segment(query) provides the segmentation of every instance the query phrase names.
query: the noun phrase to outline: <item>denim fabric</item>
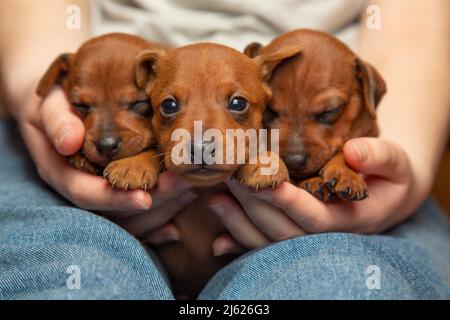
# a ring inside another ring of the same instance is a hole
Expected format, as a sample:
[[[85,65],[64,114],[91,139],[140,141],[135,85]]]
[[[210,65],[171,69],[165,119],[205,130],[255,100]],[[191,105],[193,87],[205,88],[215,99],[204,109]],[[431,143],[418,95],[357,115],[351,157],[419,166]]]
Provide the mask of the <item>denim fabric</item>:
[[[119,227],[98,215],[78,209],[63,199],[40,181],[14,127],[10,123],[0,122],[0,299],[173,299],[172,295],[158,267],[157,261],[151,257],[137,240]],[[215,276],[200,295],[200,299],[411,299],[450,298],[450,233],[447,220],[433,202],[429,199],[410,220],[382,235],[366,236],[337,233],[304,236],[274,244],[247,254],[226,267]],[[374,275],[366,272],[375,266],[379,271],[379,289],[367,285],[367,280]],[[79,269],[80,289],[66,285],[72,274],[71,266]]]

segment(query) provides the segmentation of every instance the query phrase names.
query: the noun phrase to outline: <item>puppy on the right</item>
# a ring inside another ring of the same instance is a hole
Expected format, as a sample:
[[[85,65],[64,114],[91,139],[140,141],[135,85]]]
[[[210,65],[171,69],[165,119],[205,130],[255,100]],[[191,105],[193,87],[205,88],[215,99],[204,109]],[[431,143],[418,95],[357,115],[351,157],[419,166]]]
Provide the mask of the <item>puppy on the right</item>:
[[[279,129],[280,141],[280,155],[287,166],[292,181],[318,198],[326,202],[338,200],[362,200],[369,196],[366,182],[362,176],[353,170],[346,164],[342,151],[345,142],[350,139],[363,136],[372,137],[377,136],[379,131],[376,120],[376,108],[386,92],[386,85],[382,77],[374,67],[362,60],[343,43],[327,33],[305,29],[300,29],[281,35],[264,47],[256,42],[246,46],[245,53],[251,57],[274,52],[285,46],[301,45],[303,50],[301,55],[294,57],[278,66],[271,79],[270,84],[273,94],[272,102],[265,115],[264,123],[267,128]]]

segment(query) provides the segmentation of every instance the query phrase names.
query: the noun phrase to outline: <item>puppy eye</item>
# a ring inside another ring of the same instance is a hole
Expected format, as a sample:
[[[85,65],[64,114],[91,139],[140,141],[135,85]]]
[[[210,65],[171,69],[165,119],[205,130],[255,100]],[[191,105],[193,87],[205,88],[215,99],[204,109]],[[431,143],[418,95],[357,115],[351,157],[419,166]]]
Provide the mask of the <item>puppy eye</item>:
[[[131,108],[129,109],[138,115],[143,116],[144,116],[148,115],[151,108],[150,102],[147,100],[141,100],[143,101],[138,101],[130,104],[129,108]]]
[[[89,105],[80,103],[73,103],[73,107],[82,114],[85,115],[90,112],[91,108]]]
[[[248,101],[241,97],[235,97],[231,99],[228,106],[230,110],[236,112],[241,113],[247,110],[249,106]]]
[[[326,111],[315,115],[315,120],[321,124],[330,125],[337,119],[340,114],[340,112],[342,109],[342,107],[339,107],[332,110]]]
[[[179,107],[178,103],[175,99],[171,98],[170,98],[163,101],[160,106],[161,110],[161,112],[165,115],[170,115],[175,113],[179,111]]]

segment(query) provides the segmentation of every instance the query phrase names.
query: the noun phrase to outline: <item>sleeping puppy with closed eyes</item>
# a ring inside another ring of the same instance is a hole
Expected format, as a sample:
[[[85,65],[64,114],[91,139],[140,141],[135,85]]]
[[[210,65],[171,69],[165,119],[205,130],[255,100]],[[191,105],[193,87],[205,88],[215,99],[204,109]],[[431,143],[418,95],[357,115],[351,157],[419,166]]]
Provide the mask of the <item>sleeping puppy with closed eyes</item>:
[[[376,108],[386,92],[386,85],[382,77],[374,67],[361,59],[344,44],[336,38],[324,32],[305,29],[300,29],[281,35],[264,47],[257,43],[250,44],[244,51],[250,57],[275,52],[281,48],[292,45],[300,45],[304,48],[301,54],[285,62],[276,69],[269,83],[273,93],[271,104],[265,113],[264,124],[269,129],[279,129],[280,139],[280,154],[288,169],[292,181],[325,202],[340,200],[356,201],[365,199],[369,194],[364,178],[353,170],[346,164],[342,151],[345,142],[355,137],[374,137],[378,135],[378,128],[376,120]]]
[[[156,182],[159,171],[159,163],[152,147],[155,141],[151,125],[152,109],[145,92],[136,86],[134,74],[134,61],[139,52],[146,49],[164,48],[163,46],[149,42],[139,37],[118,33],[113,33],[89,39],[74,53],[65,53],[56,58],[39,82],[37,89],[38,96],[45,97],[54,85],[60,85],[75,111],[83,120],[86,131],[82,150],[69,158],[72,165],[81,170],[95,174],[103,174],[114,187],[125,189],[151,189]],[[129,170],[126,159],[131,157],[133,161],[133,170]]]

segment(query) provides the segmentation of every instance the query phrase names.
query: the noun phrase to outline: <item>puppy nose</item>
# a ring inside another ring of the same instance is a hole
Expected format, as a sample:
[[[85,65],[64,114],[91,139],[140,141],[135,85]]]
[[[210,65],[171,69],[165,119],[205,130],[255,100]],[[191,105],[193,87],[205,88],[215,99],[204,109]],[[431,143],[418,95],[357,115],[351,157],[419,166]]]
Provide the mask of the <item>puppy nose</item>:
[[[215,150],[214,146],[211,145],[213,141],[204,141],[202,142],[192,142],[191,145],[191,163],[200,164],[199,161],[203,165],[207,164],[203,156],[206,149],[206,155],[211,155],[211,157],[215,157]],[[195,155],[197,155],[197,159],[196,160]]]
[[[301,168],[306,165],[306,164],[308,160],[308,155],[306,154],[291,154],[287,156],[284,158],[286,164],[289,169],[297,169]]]
[[[107,137],[103,137],[95,143],[98,151],[103,154],[109,157],[110,158],[114,156],[118,151],[121,143],[121,139],[111,136],[105,136]]]

